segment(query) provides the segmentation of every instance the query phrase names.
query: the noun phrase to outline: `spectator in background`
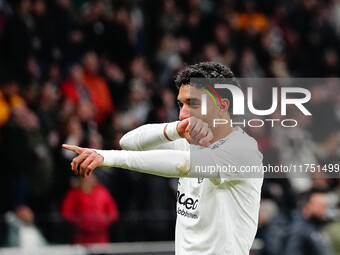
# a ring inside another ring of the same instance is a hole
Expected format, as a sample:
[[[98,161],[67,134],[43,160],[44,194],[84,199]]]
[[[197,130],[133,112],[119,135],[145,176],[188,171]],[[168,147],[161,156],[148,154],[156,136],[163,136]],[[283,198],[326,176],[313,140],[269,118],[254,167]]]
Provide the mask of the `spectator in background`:
[[[287,243],[285,249],[285,255],[325,255],[329,254],[328,247],[325,238],[322,233],[323,228],[325,223],[325,216],[326,210],[328,206],[325,194],[315,191],[311,191],[306,194],[302,201],[301,210],[296,216],[292,224],[288,233],[288,238]]]
[[[128,91],[128,88],[125,83],[126,81],[126,75],[123,69],[120,68],[116,63],[106,60],[104,62],[104,66],[105,80],[107,81],[114,104],[116,112],[120,110],[120,108],[124,106],[125,98]]]
[[[177,33],[183,21],[184,16],[180,9],[176,6],[176,1],[172,0],[164,0],[160,15],[159,16],[159,24],[161,28],[161,30],[165,32],[166,33]]]
[[[94,175],[92,175],[85,178],[79,179],[76,187],[71,187],[65,197],[62,203],[61,213],[64,218],[71,223],[74,227],[73,243],[83,244],[98,243],[105,243],[110,242],[108,230],[110,225],[118,220],[118,210],[115,202],[108,190],[103,185],[99,183]]]
[[[24,99],[18,95],[19,90],[18,85],[16,81],[9,79],[2,82],[1,81],[0,88],[0,127],[4,125],[9,119],[11,115],[12,109],[12,108],[16,107],[20,107],[20,106],[25,104]]]
[[[46,240],[34,223],[34,214],[30,207],[25,205],[21,205],[16,208],[14,212],[10,212],[6,213],[5,218],[8,225],[8,236],[7,245],[13,247],[19,247],[27,249],[28,248],[35,248],[43,246],[47,244]]]
[[[61,96],[63,100],[62,105],[62,111],[61,109],[63,119],[67,122],[73,118],[79,121],[82,129],[86,134],[81,138],[85,138],[90,129],[96,128],[94,121],[96,112],[93,106],[93,96],[91,92],[86,84],[84,80],[83,69],[80,65],[74,65],[70,71],[70,76],[61,86]],[[78,140],[78,142],[83,142],[82,140]]]
[[[79,61],[82,54],[83,54],[84,34],[80,26],[81,21],[80,21],[76,10],[73,5],[71,0],[58,0],[54,1],[50,1],[51,6],[49,9],[50,13],[49,15],[52,20],[54,31],[55,45],[53,51],[53,57],[58,60],[67,65],[76,61]]]
[[[267,17],[264,15],[258,12],[256,12],[255,7],[256,6],[254,1],[252,0],[248,0],[246,1],[245,2],[245,11],[241,13],[236,14],[233,21],[234,21],[237,28],[243,30],[253,30],[253,33],[256,33],[264,31],[267,27],[268,23]]]
[[[339,208],[340,210],[339,205],[338,203],[336,210],[337,210],[336,217],[337,215],[337,219],[333,222],[328,225],[327,224],[326,231],[329,241],[331,253],[333,255],[339,255],[340,253],[340,233],[339,228],[340,230]],[[338,201],[339,198],[339,194],[338,192],[335,194]]]
[[[123,112],[121,116],[122,122],[122,126],[124,130],[128,130],[132,128],[136,127],[146,122],[150,108],[148,90],[145,83],[142,79],[132,79],[131,81],[130,88],[128,96],[128,100],[126,104],[127,108],[125,112]]]
[[[269,246],[271,246],[269,243],[270,241],[275,243],[272,248],[278,249],[277,241],[282,241],[270,235],[269,238],[266,235],[271,232],[266,228],[268,228],[273,224],[271,224],[273,220],[278,214],[278,208],[276,204],[272,201],[268,199],[262,199],[260,203],[259,218],[259,227],[257,232],[256,237],[261,239],[264,243],[264,247],[261,253],[265,255],[270,254],[274,254],[278,255],[276,250],[273,251],[273,253],[268,253],[271,252]],[[278,232],[274,233],[278,235],[276,237],[281,235],[281,230],[278,234]]]
[[[169,84],[171,83],[171,79],[175,72],[175,71],[179,69],[182,62],[178,49],[178,42],[174,36],[170,34],[164,36],[161,40],[161,41],[157,54],[157,64],[159,72],[159,77],[160,85],[164,85]]]
[[[151,99],[152,104],[151,109],[148,116],[147,123],[153,123],[170,122],[176,120],[178,113],[178,109],[175,103],[175,95],[171,90],[167,89],[163,89],[159,91],[161,92],[155,94]]]
[[[135,78],[143,80],[143,82],[145,82],[147,86],[151,86],[154,81],[154,75],[145,56],[136,56],[131,62],[130,67],[129,65],[129,70],[131,77],[131,78]]]
[[[4,159],[2,167],[4,172],[6,181],[3,186],[7,195],[5,198],[10,209],[19,204],[25,204],[30,202],[33,209],[43,208],[48,201],[45,197],[48,197],[53,176],[53,159],[46,138],[43,136],[38,116],[33,112],[22,98],[18,94],[18,84],[10,79],[1,90],[6,100],[1,108],[7,120],[1,131],[2,135],[1,143],[2,147],[1,156],[9,162],[7,164]],[[20,154],[20,160],[16,159]]]
[[[2,38],[4,30],[5,27],[7,22],[7,18],[11,13],[12,11],[7,1],[1,0],[0,3],[0,39]]]
[[[240,68],[240,73],[242,77],[246,77],[248,78],[252,77],[254,78],[263,77],[264,75],[264,73],[262,69],[258,63],[256,56],[253,50],[249,49],[245,49],[242,54],[241,56],[239,70]]]
[[[5,61],[5,67],[7,71],[15,72],[17,78],[24,81],[27,77],[27,62],[33,50],[33,37],[34,27],[33,18],[31,12],[32,4],[30,0],[19,0],[14,2],[14,14],[9,17],[7,21],[8,21],[4,29],[2,44],[3,48],[0,51]]]
[[[95,107],[96,113],[95,119],[98,124],[102,124],[113,112],[114,108],[110,92],[107,83],[104,78],[99,75],[99,62],[97,54],[94,52],[89,52],[85,54],[83,61],[84,69],[84,82],[91,94],[94,107]]]
[[[38,63],[42,66],[46,67],[48,63],[52,60],[52,56],[53,52],[52,50],[54,45],[53,28],[51,20],[47,12],[46,1],[42,0],[36,0],[32,2],[32,16],[34,24],[33,40],[32,45],[33,43],[34,55],[36,56]]]
[[[62,82],[62,76],[61,72],[60,67],[57,63],[53,62],[49,65],[47,72],[46,70],[44,73],[44,78],[47,84],[48,83],[52,83],[50,84],[57,88],[58,87],[59,87]]]
[[[110,32],[109,32],[111,24],[110,23],[110,17],[112,14],[110,6],[108,6],[110,2],[101,0],[97,0],[95,1],[88,1],[82,6],[83,14],[84,25],[85,39],[86,45],[100,55],[107,54],[109,45],[107,41]]]
[[[90,104],[92,103],[92,95],[90,91],[88,89],[84,81],[83,70],[83,69],[80,65],[76,64],[70,68],[70,72],[69,76],[61,85],[61,94],[62,98],[71,103],[73,104],[71,105],[77,106],[82,102],[86,102]]]
[[[297,116],[299,119],[299,126],[294,128],[294,129],[276,128],[272,131],[273,137],[273,141],[277,144],[280,157],[280,162],[283,164],[296,164],[296,165],[308,163],[311,164],[317,164],[318,161],[315,155],[314,150],[315,141],[307,128],[308,120],[310,120],[303,117]],[[299,178],[295,178],[294,174],[290,173],[287,173],[287,177],[289,178],[294,190],[298,193],[302,193],[307,191],[312,188],[312,183],[310,179],[310,173],[299,173]]]
[[[279,208],[275,202],[270,199],[261,199],[259,215],[259,228],[257,234],[257,238],[260,238],[263,242],[263,247],[261,251],[261,255],[282,255],[283,249],[285,247],[288,236],[286,235],[289,231],[291,222],[289,216],[279,212]]]
[[[54,148],[58,145],[59,141],[59,122],[58,109],[57,111],[59,96],[59,92],[55,86],[51,83],[47,82],[42,87],[40,93],[40,103],[36,111],[38,116],[40,120],[41,128],[43,134],[48,140],[50,147]]]
[[[110,26],[105,38],[106,44],[107,53],[110,59],[115,62],[121,67],[127,67],[134,56],[134,41],[137,37],[135,33],[137,32],[132,21],[130,13],[126,4],[120,2],[115,6],[115,10],[110,21]]]

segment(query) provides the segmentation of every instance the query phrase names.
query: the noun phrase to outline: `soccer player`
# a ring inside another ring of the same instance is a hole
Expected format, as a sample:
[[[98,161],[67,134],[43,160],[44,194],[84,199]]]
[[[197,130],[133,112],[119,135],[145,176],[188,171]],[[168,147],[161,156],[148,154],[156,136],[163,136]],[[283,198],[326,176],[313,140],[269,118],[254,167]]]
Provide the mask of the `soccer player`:
[[[229,79],[239,86],[232,72],[226,67],[217,63],[199,63],[185,68],[177,75],[175,83],[179,89],[178,102],[180,108],[179,121],[169,123],[144,125],[124,135],[120,141],[123,150],[95,150],[68,145],[62,147],[80,154],[73,159],[71,166],[74,173],[83,176],[90,174],[96,167],[118,167],[140,172],[169,177],[179,177],[177,196],[177,217],[175,242],[177,255],[203,254],[213,254],[248,255],[257,230],[258,216],[262,178],[246,178],[240,169],[245,166],[262,166],[262,155],[258,150],[257,142],[240,128],[226,125],[213,126],[213,119],[221,119],[230,120],[230,113],[232,109],[232,97],[229,93],[221,94],[219,103],[215,106],[211,97],[207,98],[207,114],[201,116],[201,101],[203,90],[195,83],[190,82],[190,78]],[[229,167],[237,171],[208,171],[198,168],[202,166]]]

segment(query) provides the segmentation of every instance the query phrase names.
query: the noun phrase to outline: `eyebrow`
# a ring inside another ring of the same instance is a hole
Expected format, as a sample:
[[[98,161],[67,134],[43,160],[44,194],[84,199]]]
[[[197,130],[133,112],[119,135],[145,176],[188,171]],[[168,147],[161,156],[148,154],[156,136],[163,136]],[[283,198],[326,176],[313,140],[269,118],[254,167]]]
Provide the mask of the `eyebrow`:
[[[201,102],[201,99],[199,98],[187,98],[183,101],[186,102],[193,103],[197,103]],[[177,99],[177,103],[182,103],[184,102],[179,99]]]

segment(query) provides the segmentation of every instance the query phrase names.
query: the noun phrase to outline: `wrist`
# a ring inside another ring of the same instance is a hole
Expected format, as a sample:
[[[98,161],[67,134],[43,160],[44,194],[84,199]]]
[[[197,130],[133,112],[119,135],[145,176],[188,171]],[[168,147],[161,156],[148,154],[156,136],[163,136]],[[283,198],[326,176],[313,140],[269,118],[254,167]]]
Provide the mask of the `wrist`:
[[[164,128],[164,134],[165,138],[169,141],[173,141],[182,138],[179,134],[177,130],[177,126],[179,122],[180,121],[174,121],[176,122],[171,122],[167,124]]]
[[[106,150],[90,149],[94,151],[102,157],[102,165],[101,163],[100,167],[110,167],[114,166],[115,160],[115,159],[112,154],[110,150]]]

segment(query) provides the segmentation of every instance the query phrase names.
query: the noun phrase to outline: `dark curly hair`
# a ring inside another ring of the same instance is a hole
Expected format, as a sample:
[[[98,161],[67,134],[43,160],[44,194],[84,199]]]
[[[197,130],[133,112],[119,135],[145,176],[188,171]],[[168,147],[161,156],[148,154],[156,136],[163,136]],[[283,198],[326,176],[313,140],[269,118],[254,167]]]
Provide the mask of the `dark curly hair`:
[[[201,63],[190,65],[186,67],[177,74],[175,78],[175,84],[178,89],[184,85],[188,85],[201,88],[205,86],[199,82],[193,82],[193,79],[203,79],[205,83],[212,85],[211,86],[215,83],[225,83],[226,81],[230,84],[232,84],[240,88],[240,84],[232,72],[228,67],[216,62],[201,62]],[[228,99],[230,103],[229,112],[231,112],[233,104],[232,105],[233,100],[232,95],[230,91],[226,89],[215,89],[220,97]]]

